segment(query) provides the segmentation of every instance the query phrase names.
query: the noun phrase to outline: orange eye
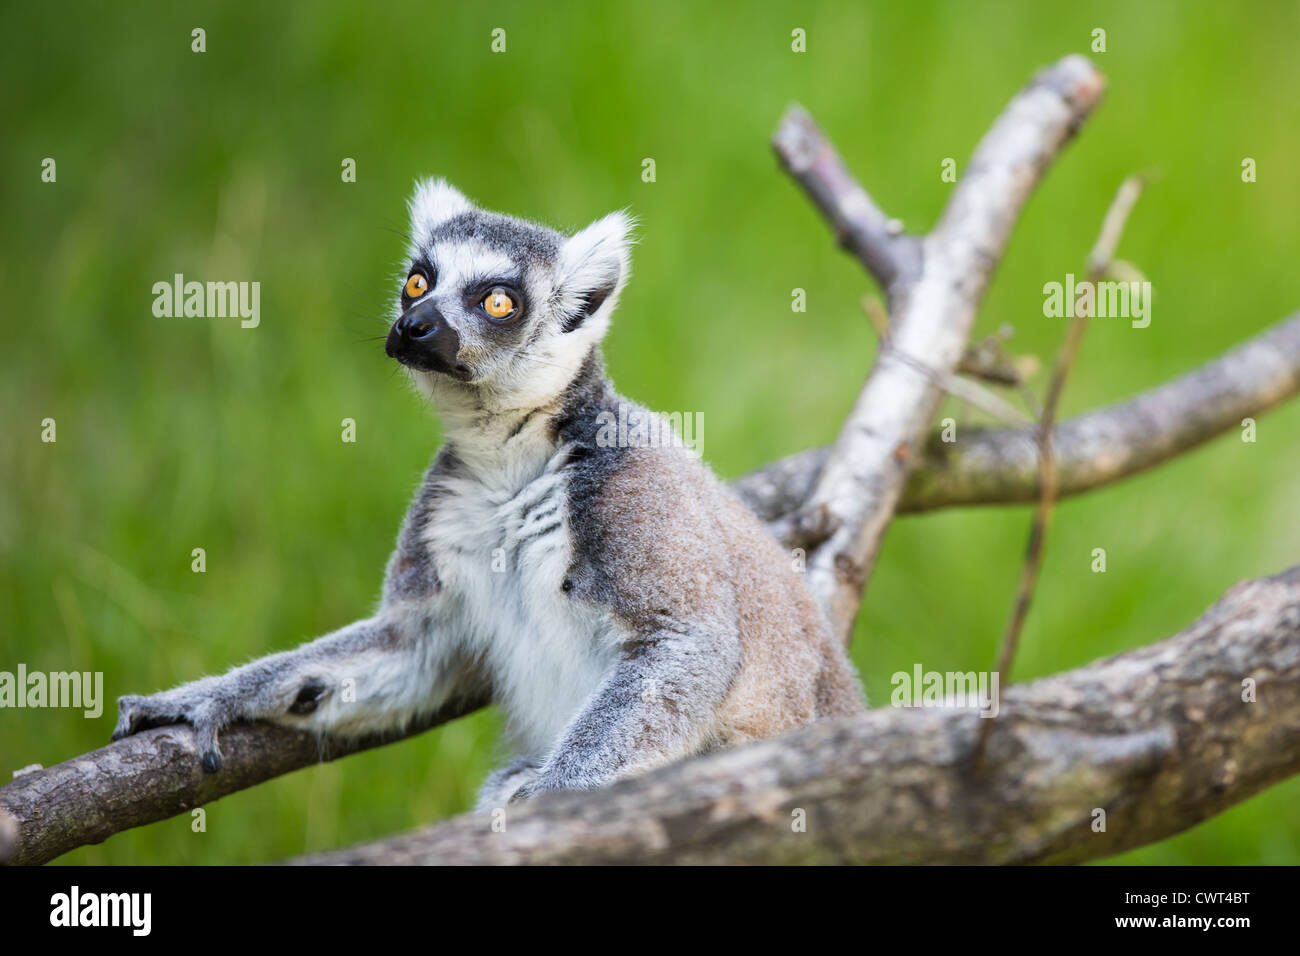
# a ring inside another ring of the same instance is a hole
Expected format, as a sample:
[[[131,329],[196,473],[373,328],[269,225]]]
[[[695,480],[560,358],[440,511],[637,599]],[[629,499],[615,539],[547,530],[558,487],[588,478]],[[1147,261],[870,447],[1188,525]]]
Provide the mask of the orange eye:
[[[481,303],[482,307],[491,318],[502,319],[509,317],[516,309],[516,305],[512,297],[505,289],[499,287],[491,290]]]
[[[418,272],[410,274],[405,285],[406,294],[411,298],[419,298],[427,292],[428,288],[428,282],[424,275]]]

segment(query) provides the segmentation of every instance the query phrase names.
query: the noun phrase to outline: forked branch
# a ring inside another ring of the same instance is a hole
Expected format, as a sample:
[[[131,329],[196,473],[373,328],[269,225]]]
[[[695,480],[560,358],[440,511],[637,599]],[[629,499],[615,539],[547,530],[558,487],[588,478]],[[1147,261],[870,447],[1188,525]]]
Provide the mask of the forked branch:
[[[1043,71],[1014,98],[978,146],[935,229],[922,241],[919,272],[890,280],[892,330],[806,501],[792,525],[798,529],[818,528],[829,536],[809,553],[806,577],[837,635],[847,643],[874,560],[943,395],[935,377],[916,368],[921,362],[939,376],[951,376],[964,354],[977,309],[1023,204],[1050,164],[1100,99],[1105,82],[1088,60],[1074,55]],[[831,222],[838,235],[861,235],[863,264],[879,276],[890,245],[879,238],[881,213],[849,179],[829,146],[810,141],[818,134],[801,111],[791,111],[778,131],[773,145],[820,208],[830,208]],[[806,156],[823,157],[821,164],[804,162]],[[820,172],[834,179],[824,183],[815,176]],[[827,195],[841,197],[839,204],[826,201]]]

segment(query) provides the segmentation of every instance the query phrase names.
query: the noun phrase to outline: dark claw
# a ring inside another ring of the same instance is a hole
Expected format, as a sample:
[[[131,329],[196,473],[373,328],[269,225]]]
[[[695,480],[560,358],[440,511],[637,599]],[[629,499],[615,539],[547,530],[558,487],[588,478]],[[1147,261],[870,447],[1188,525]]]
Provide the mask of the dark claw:
[[[218,772],[221,768],[222,764],[222,760],[219,754],[214,751],[208,751],[203,754],[201,758],[201,765],[204,772],[209,774]]]
[[[299,692],[294,702],[289,709],[290,713],[298,715],[308,714],[316,710],[318,703],[325,693],[327,688],[324,682],[317,680],[313,680],[305,684]]]

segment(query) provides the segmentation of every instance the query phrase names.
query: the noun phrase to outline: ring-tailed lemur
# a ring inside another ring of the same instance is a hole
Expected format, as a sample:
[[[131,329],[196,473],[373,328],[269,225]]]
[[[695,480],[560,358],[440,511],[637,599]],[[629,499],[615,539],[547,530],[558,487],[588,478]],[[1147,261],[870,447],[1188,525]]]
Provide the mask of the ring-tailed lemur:
[[[500,704],[521,757],[486,780],[479,805],[491,807],[547,790],[591,788],[674,760],[864,707],[857,678],[789,558],[737,498],[681,443],[637,441],[630,436],[668,433],[668,427],[611,429],[610,421],[650,424],[651,413],[618,397],[604,374],[599,345],[628,272],[629,218],[614,212],[570,237],[508,216],[482,211],[442,180],[420,184],[412,199],[410,264],[385,349],[440,408],[447,438],[403,522],[376,614],[306,645],[149,697],[122,697],[115,739],[149,726],[185,721],[194,725],[205,771],[221,768],[218,733],[234,721],[262,719],[342,737],[399,728],[462,693],[484,693]]]

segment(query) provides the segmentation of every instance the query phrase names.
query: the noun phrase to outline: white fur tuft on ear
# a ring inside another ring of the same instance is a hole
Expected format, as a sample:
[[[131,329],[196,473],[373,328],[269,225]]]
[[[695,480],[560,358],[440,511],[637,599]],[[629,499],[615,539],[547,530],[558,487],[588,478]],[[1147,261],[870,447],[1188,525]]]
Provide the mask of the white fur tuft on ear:
[[[564,309],[570,317],[564,326],[564,332],[572,331],[603,309],[607,315],[629,275],[632,231],[636,221],[625,211],[615,211],[596,221],[569,238],[562,247],[558,269]]]
[[[417,182],[415,191],[408,204],[412,237],[421,242],[437,225],[455,216],[475,208],[472,202],[443,178],[432,178]]]

